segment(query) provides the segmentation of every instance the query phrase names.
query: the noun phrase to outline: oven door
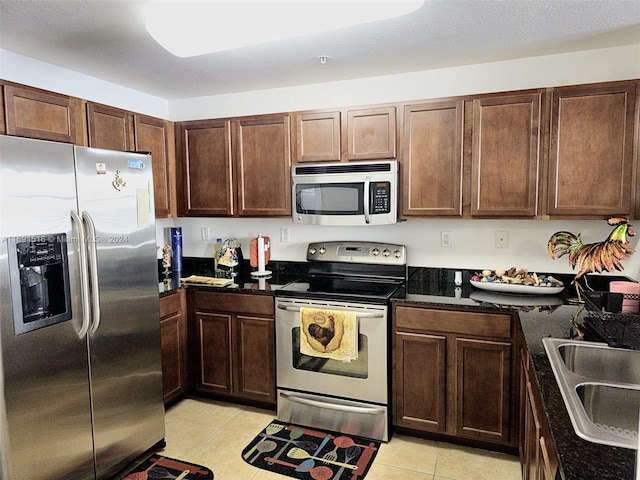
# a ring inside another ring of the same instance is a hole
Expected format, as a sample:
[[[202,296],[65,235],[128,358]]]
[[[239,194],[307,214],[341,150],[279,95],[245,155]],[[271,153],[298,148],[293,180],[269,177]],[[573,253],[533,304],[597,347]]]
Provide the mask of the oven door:
[[[302,299],[276,298],[276,328],[277,382],[278,388],[368,402],[384,405],[388,405],[388,317],[388,309],[386,305],[370,305]],[[354,312],[357,326],[357,360],[346,361],[309,355],[301,353],[302,324],[300,311],[302,307],[350,312]]]

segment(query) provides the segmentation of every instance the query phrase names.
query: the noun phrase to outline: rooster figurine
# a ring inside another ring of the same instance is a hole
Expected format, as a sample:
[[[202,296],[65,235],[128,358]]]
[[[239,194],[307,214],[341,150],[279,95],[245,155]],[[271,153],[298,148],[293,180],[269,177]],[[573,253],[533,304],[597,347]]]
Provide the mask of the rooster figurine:
[[[624,270],[621,261],[636,251],[629,246],[627,235],[634,237],[635,233],[630,227],[628,219],[617,217],[608,219],[608,224],[615,227],[604,242],[583,244],[580,236],[566,231],[560,231],[553,234],[548,243],[548,252],[552,259],[558,258],[569,253],[569,262],[573,269],[579,268],[578,272],[574,278],[574,282],[586,273],[619,270]]]

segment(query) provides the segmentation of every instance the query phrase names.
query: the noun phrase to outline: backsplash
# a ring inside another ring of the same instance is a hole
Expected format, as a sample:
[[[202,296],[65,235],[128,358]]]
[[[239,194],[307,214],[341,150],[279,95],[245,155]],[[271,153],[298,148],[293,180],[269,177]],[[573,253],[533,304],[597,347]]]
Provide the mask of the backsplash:
[[[336,227],[301,225],[294,225],[289,218],[178,218],[157,220],[158,246],[165,243],[165,229],[174,226],[181,226],[183,230],[183,251],[185,256],[208,258],[213,258],[213,244],[216,238],[237,238],[241,243],[243,251],[248,251],[250,241],[260,233],[271,238],[271,260],[305,262],[307,243],[336,240],[362,240],[401,244],[407,246],[407,264],[418,267],[461,269],[475,268],[480,269],[508,268],[513,266],[539,272],[575,274],[568,262],[567,256],[554,260],[547,254],[547,242],[553,233],[563,230],[579,233],[586,244],[605,240],[612,229],[605,221],[481,220],[441,219],[411,220],[392,225],[355,227]],[[636,280],[640,279],[640,254],[636,253],[622,262],[625,270],[611,274],[624,276]],[[508,248],[495,248],[495,232],[499,231],[508,231]],[[451,232],[451,247],[445,249],[439,245],[442,231]],[[289,228],[290,243],[279,242],[281,228]],[[211,234],[211,241],[201,241],[201,230],[202,226],[209,227]],[[629,237],[631,248],[639,249],[637,237]]]

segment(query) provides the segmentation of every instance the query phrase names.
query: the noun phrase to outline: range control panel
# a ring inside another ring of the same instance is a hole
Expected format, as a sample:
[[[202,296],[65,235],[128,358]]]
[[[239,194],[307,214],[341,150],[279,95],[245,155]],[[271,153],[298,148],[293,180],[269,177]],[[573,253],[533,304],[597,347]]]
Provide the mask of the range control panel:
[[[362,242],[344,241],[342,242],[324,242],[310,243],[307,250],[307,261],[321,261],[380,264],[406,265],[406,246],[400,245],[371,242]]]

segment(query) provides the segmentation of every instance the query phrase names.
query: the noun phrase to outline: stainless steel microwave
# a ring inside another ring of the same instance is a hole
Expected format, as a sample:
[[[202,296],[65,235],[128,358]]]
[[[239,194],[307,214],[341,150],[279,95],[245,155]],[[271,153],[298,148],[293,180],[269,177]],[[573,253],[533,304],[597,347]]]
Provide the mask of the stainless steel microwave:
[[[340,163],[296,165],[292,167],[292,219],[294,223],[343,226],[397,224],[398,192],[398,160],[389,161]]]

